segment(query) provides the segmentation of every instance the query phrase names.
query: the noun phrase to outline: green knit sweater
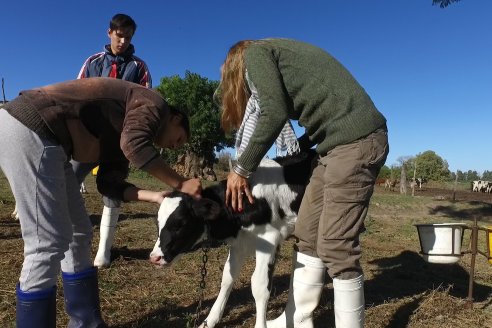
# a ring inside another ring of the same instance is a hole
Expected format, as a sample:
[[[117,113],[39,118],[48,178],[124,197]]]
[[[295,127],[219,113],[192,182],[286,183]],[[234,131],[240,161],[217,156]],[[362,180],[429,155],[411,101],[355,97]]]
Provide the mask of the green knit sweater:
[[[273,143],[288,119],[297,120],[313,143],[317,144],[316,151],[323,155],[338,145],[346,144],[365,136],[385,125],[386,119],[377,109],[365,91],[348,71],[334,58],[322,49],[302,42],[285,39],[265,39],[250,45],[245,52],[245,62],[249,77],[258,91],[261,114],[254,132],[246,148],[239,159],[239,165],[249,171],[254,171]]]

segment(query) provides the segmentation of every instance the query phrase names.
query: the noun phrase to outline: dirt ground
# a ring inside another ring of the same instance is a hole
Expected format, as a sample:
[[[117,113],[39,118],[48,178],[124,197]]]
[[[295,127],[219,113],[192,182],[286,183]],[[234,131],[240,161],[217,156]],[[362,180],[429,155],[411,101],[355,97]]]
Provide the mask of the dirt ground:
[[[416,187],[414,195],[417,196],[433,198],[439,198],[447,200],[453,200],[460,202],[467,202],[472,201],[481,202],[489,204],[492,204],[492,194],[479,192],[472,192],[469,190],[458,190],[446,189],[438,187],[432,186],[428,186],[424,184],[421,189],[417,188]],[[395,191],[391,191],[383,187],[385,186],[376,186],[377,192],[382,193],[395,194],[399,193],[399,186],[395,187]],[[412,188],[407,188],[407,194],[411,196]]]
[[[402,196],[397,192],[385,190],[382,186],[376,186],[366,223],[366,231],[362,236],[363,253],[362,264],[365,276],[366,328],[401,327],[425,328],[434,327],[459,328],[492,327],[492,267],[484,256],[476,256],[472,301],[467,300],[470,280],[471,254],[465,254],[458,264],[438,265],[425,262],[419,254],[420,249],[415,224],[426,222],[471,222],[471,218],[477,217],[481,226],[492,225],[492,195],[461,190],[455,193],[451,190],[425,185],[413,195]],[[227,247],[219,244],[207,253],[205,288],[200,288],[203,259],[202,249],[187,255],[170,268],[158,269],[149,264],[148,257],[156,238],[155,218],[157,211],[157,205],[141,203],[124,204],[118,226],[112,253],[112,267],[98,271],[103,317],[112,328],[168,327],[173,328],[192,327],[198,310],[201,321],[205,318],[218,293],[223,265],[228,253]],[[22,263],[22,241],[19,222],[9,217],[14,205],[12,197],[4,189],[6,181],[0,177],[0,327],[15,327],[15,286]],[[254,327],[255,310],[249,281],[255,264],[252,258],[245,265],[228,301],[220,327]],[[275,272],[274,285],[268,307],[267,318],[272,319],[282,312],[288,293],[293,240],[289,239],[283,244]],[[333,291],[331,281],[328,277],[319,306],[315,313],[315,327],[334,327],[333,306]],[[94,226],[93,256],[98,243],[100,211],[102,207],[100,197],[95,191],[93,178],[86,181],[89,192],[84,198]],[[59,283],[57,311],[58,327],[65,327],[68,320],[63,308],[63,292]],[[464,237],[464,248],[468,246],[469,234]],[[479,245],[483,248],[485,242],[482,238]],[[136,181],[141,185],[144,181]]]

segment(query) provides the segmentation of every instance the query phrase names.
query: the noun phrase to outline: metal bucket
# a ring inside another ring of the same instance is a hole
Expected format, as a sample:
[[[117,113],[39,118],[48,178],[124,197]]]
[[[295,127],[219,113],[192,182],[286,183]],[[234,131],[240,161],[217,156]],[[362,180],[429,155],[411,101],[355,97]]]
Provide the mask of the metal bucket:
[[[450,264],[458,262],[462,255],[461,250],[463,235],[463,230],[468,227],[466,224],[458,223],[442,223],[440,224],[419,224],[415,225],[418,231],[421,248],[421,253],[425,261],[432,263]]]

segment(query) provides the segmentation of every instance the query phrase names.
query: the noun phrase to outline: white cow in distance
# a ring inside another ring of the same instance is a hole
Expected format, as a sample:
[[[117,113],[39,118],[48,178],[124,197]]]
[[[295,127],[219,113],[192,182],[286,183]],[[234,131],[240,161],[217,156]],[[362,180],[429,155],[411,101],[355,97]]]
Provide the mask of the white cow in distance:
[[[492,182],[491,182],[484,180],[476,180],[472,182],[472,191],[475,192],[491,193],[492,191]]]

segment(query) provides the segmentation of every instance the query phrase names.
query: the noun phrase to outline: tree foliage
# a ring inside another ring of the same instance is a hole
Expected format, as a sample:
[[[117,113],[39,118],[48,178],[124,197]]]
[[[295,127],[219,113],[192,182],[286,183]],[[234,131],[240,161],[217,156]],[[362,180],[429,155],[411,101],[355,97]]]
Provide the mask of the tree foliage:
[[[438,5],[442,8],[444,8],[448,6],[452,3],[454,2],[458,2],[461,0],[433,0],[432,5]]]
[[[398,161],[399,165],[396,164],[391,166],[392,174],[392,178],[396,179],[401,177],[402,173],[403,170],[407,179],[413,177],[414,157],[415,156],[401,156],[397,158],[397,163]],[[409,176],[409,172],[411,172],[412,176]],[[404,169],[402,168],[405,167]]]
[[[434,181],[448,181],[452,176],[447,161],[443,159],[433,151],[429,150],[414,156],[403,156],[398,158],[397,160],[400,165],[392,165],[392,172],[402,171],[403,166],[405,166],[405,175],[407,179],[412,179],[414,176],[414,172],[416,178],[425,178]]]
[[[383,179],[387,179],[391,177],[391,170],[388,166],[384,165],[381,169],[379,173],[378,178]]]
[[[156,88],[163,96],[169,104],[182,109],[190,116],[191,138],[188,143],[180,152],[192,152],[212,162],[215,158],[215,153],[233,145],[233,139],[226,136],[220,126],[220,110],[213,100],[213,94],[219,83],[218,81],[209,80],[203,77],[198,74],[186,71],[184,79],[177,75],[162,78],[160,85]]]
[[[492,171],[485,170],[482,175],[482,180],[492,181]],[[474,179],[469,181],[478,180],[479,180],[478,178],[476,178]]]
[[[458,181],[470,182],[475,180],[479,180],[480,178],[480,177],[477,171],[473,170],[469,170],[466,172],[460,171],[462,170],[457,170],[457,175]]]
[[[449,180],[451,175],[449,169],[448,163],[433,151],[429,150],[424,152],[417,155],[414,160],[417,166],[416,171],[416,177],[423,177],[430,180],[437,181],[444,181]]]
[[[467,181],[469,181],[480,180],[480,176],[477,171],[473,170],[468,170],[467,173],[466,178],[467,176]]]

